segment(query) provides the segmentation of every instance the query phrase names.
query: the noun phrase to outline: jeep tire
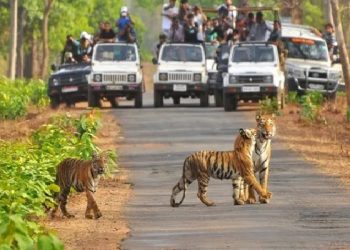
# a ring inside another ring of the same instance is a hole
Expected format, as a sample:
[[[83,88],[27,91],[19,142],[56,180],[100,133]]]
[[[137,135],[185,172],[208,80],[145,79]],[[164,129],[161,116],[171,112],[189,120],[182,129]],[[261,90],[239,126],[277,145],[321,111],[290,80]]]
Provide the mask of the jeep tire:
[[[224,109],[226,112],[235,111],[237,108],[237,99],[235,95],[230,94],[226,93],[224,96],[223,100],[224,102]]]
[[[218,90],[214,90],[214,94],[215,104],[216,107],[222,107],[223,105],[223,95],[222,91]]]
[[[143,98],[142,94],[142,90],[140,87],[136,94],[134,100],[134,104],[135,108],[141,108],[143,104],[143,99],[141,98]]]
[[[203,107],[208,107],[209,105],[209,94],[206,92],[205,92],[201,94],[200,99],[200,106]]]
[[[173,96],[173,101],[174,105],[179,105],[180,103],[180,97],[179,96],[175,96],[174,98]]]
[[[163,97],[161,92],[157,90],[154,90],[154,107],[162,107],[164,103],[163,102]]]
[[[57,109],[59,107],[60,103],[60,96],[58,95],[54,95],[50,97],[50,107],[53,109]]]
[[[100,107],[100,105],[99,94],[93,92],[93,91],[89,85],[88,90],[88,106],[91,107]]]

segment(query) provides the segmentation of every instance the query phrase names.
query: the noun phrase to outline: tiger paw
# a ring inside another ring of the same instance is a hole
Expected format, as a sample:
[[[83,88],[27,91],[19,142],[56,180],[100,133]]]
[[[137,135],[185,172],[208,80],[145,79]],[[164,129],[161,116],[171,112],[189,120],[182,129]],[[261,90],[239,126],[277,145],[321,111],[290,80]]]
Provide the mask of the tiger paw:
[[[102,217],[102,213],[99,211],[98,210],[94,216],[95,219],[100,219],[98,218]]]
[[[93,216],[90,214],[86,214],[85,217],[87,219],[93,219]]]
[[[256,199],[254,198],[248,198],[246,202],[248,204],[252,204],[256,203]]]
[[[269,200],[264,198],[259,198],[259,202],[262,204],[268,204],[269,202]]]
[[[234,201],[234,205],[244,205],[245,203],[243,200],[239,199],[235,199]]]

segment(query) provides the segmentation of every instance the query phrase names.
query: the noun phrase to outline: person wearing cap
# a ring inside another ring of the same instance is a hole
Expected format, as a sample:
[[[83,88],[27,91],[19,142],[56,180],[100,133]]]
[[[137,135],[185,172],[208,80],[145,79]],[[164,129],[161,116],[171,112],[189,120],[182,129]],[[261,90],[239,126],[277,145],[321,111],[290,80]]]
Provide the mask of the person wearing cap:
[[[184,41],[187,43],[198,43],[198,28],[194,21],[194,16],[191,12],[187,17],[187,23],[184,28]]]
[[[124,6],[121,8],[120,17],[117,22],[118,32],[118,39],[119,41],[130,42],[135,42],[136,40],[136,35],[135,31],[132,26],[133,24],[128,12],[128,8],[125,6]]]
[[[75,58],[79,63],[83,59],[85,55],[89,57],[91,57],[92,53],[92,44],[91,39],[92,41],[92,36],[86,32],[84,31],[83,31],[80,36],[80,40],[78,41],[76,40],[71,37],[69,37],[69,39],[76,47],[76,53]]]
[[[164,5],[163,7],[162,16],[163,16],[162,23],[162,30],[164,34],[168,35],[169,31],[171,27],[172,21],[173,18],[178,16],[179,11],[177,7],[176,6],[176,0],[169,0],[169,3]]]

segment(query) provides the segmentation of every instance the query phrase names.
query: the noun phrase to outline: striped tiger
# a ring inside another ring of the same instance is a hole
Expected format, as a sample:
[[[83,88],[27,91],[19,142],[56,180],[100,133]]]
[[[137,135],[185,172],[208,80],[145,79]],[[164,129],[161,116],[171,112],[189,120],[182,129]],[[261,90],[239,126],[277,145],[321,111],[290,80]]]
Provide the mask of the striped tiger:
[[[192,154],[185,159],[183,166],[183,171],[182,176],[177,184],[173,187],[170,201],[171,207],[177,207],[182,204],[185,197],[185,193],[188,187],[194,180],[198,180],[198,191],[197,196],[205,205],[210,206],[216,205],[207,197],[207,190],[210,177],[218,179],[232,179],[232,184],[234,189],[233,198],[235,204],[244,204],[244,201],[240,199],[241,188],[243,190],[243,183],[242,178],[248,183],[253,186],[256,191],[263,197],[267,199],[271,197],[272,194],[264,191],[256,180],[253,171],[252,154],[255,144],[256,129],[240,129],[235,144],[235,149],[232,151],[200,151]],[[180,202],[176,204],[175,196],[183,190],[183,196]]]
[[[257,141],[253,152],[253,156],[254,172],[259,174],[259,181],[263,189],[267,192],[267,188],[269,173],[269,168],[271,157],[271,138],[275,135],[276,131],[275,120],[275,116],[258,115],[256,116],[257,128]],[[245,202],[251,204],[256,202],[256,200],[253,188],[248,186],[249,185],[245,183],[244,193],[247,198]],[[259,196],[259,203],[267,203],[270,201],[266,198]]]
[[[96,155],[98,154],[94,153],[91,160],[82,160],[78,159],[68,158],[59,163],[57,167],[56,178],[55,182],[60,188],[60,192],[55,194],[55,199],[57,203],[52,212],[50,216],[54,217],[59,205],[63,215],[70,218],[75,216],[67,212],[66,206],[67,202],[67,198],[70,192],[70,188],[72,187],[78,192],[86,192],[87,200],[87,206],[85,214],[85,218],[92,219],[91,210],[93,210],[94,218],[97,219],[101,217],[102,215],[93,196],[96,191],[98,183],[100,177],[105,171],[104,167],[105,163],[105,158],[104,154]]]

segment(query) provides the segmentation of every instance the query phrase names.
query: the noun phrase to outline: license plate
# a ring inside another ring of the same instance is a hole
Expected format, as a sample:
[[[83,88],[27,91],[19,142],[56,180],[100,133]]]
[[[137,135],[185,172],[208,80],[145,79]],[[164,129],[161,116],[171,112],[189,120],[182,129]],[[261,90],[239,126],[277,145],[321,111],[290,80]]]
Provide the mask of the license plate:
[[[123,90],[123,86],[121,85],[107,85],[106,88],[108,90]]]
[[[324,85],[320,84],[309,84],[309,88],[319,90],[323,90],[324,89]]]
[[[76,92],[78,91],[78,87],[74,86],[65,86],[67,87],[62,87],[62,91],[61,89],[62,93],[64,93]]]
[[[186,92],[187,90],[187,86],[183,84],[174,84],[173,87],[173,91],[182,92]]]
[[[258,86],[243,86],[242,88],[242,92],[260,92],[260,87]]]

